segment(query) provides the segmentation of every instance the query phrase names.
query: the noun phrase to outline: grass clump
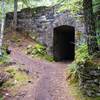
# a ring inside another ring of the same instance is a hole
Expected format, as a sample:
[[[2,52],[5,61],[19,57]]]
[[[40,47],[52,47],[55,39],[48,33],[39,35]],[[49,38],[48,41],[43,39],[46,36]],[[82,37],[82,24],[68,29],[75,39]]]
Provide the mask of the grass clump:
[[[81,44],[83,45],[79,45],[81,46],[77,48],[75,52],[75,58],[74,62],[71,62],[73,63],[69,65],[70,67],[69,71],[71,72],[69,72],[71,77],[70,76],[71,80],[72,81],[73,81],[77,82],[79,77],[78,74],[79,73],[78,70],[80,64],[83,63],[84,64],[86,60],[93,59],[89,56],[88,52],[88,48],[86,44]]]
[[[9,55],[5,54],[1,57],[0,58],[0,65],[4,64],[4,63],[8,62],[8,56]]]
[[[23,88],[25,86],[30,82],[28,81],[32,81],[31,77],[26,73],[24,69],[21,69],[17,66],[8,66],[10,67],[6,67],[0,68],[1,71],[7,73],[9,76],[8,80],[3,83],[0,87],[0,94],[1,92],[0,100],[3,100],[3,96],[5,95],[5,92],[7,92],[5,90],[9,91],[10,91],[13,96],[16,95],[17,91],[19,91],[19,89]],[[3,91],[4,91],[5,91],[4,93]]]
[[[5,82],[2,86],[2,88],[7,88],[10,89],[8,88],[12,89],[10,88],[14,89],[14,88],[22,86],[27,83],[30,78],[29,77],[24,71],[20,71],[19,68],[17,68],[13,66],[9,67],[7,67],[3,70],[6,72],[10,75],[10,76],[9,80]]]
[[[80,62],[85,60],[89,58],[90,57],[88,53],[88,48],[86,44],[83,44],[81,45],[76,49],[75,54],[75,60],[76,62]]]
[[[46,47],[40,44],[37,44],[33,47],[32,45],[28,45],[27,50],[27,52],[26,53],[30,55],[34,58],[35,57],[37,57],[48,60],[49,61],[53,61],[53,57],[48,55],[46,51]]]
[[[83,45],[79,45],[81,46],[77,48],[75,52],[75,58],[74,62],[71,62],[73,63],[69,65],[70,67],[69,71],[70,69],[70,74],[72,75],[69,75],[73,77],[72,80],[78,81],[79,77],[79,73],[81,72],[78,72],[79,67],[81,66],[85,67],[83,66],[87,67],[85,66],[90,67],[98,67],[99,68],[100,67],[100,63],[95,63],[96,61],[94,59],[98,58],[96,57],[100,55],[100,52],[98,52],[91,56],[88,54],[88,46],[85,44],[81,44]]]

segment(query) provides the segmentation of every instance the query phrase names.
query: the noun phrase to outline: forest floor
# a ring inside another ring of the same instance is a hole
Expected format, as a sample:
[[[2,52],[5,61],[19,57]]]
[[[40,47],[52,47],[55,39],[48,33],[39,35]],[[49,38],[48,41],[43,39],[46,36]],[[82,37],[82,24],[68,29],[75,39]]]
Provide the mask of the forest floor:
[[[25,85],[18,88],[16,93],[15,94],[14,91],[9,91],[7,95],[5,96],[5,100],[74,100],[74,97],[71,95],[70,90],[68,84],[66,80],[66,69],[68,65],[71,62],[65,62],[67,63],[61,62],[50,62],[45,60],[34,58],[34,59],[29,56],[28,56],[24,53],[24,49],[26,48],[28,44],[30,44],[34,45],[35,41],[34,43],[31,39],[27,39],[24,37],[20,38],[21,37],[19,34],[19,38],[17,37],[19,39],[21,39],[21,41],[16,44],[15,39],[14,40],[11,40],[11,36],[12,36],[9,32],[8,39],[6,38],[7,43],[9,43],[9,47],[11,50],[11,54],[12,62],[13,62],[18,65],[22,66],[23,69],[26,70],[27,74],[34,77],[34,78]],[[14,38],[16,37],[12,37]],[[14,94],[13,96],[13,92]]]

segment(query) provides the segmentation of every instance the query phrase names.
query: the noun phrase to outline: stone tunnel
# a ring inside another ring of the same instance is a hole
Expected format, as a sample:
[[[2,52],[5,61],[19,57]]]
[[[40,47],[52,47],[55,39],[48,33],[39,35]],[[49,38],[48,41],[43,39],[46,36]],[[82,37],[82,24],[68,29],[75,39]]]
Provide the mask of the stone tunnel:
[[[71,15],[70,11],[67,10],[61,13],[55,13],[53,8],[51,7],[38,7],[34,9],[32,8],[28,8],[22,9],[22,10],[18,12],[17,29],[18,30],[29,33],[31,37],[34,36],[36,37],[36,41],[37,41],[46,46],[47,50],[46,48],[48,54],[54,56],[54,60],[58,61],[63,60],[73,60],[75,55],[75,45],[74,47],[75,41],[75,32],[76,26],[75,18]],[[11,12],[6,14],[6,27],[10,26],[11,23],[13,18],[13,13]]]
[[[54,28],[53,45],[53,52],[54,60],[57,61],[73,60],[74,60],[75,52],[75,45],[74,47],[75,39],[75,31],[74,27],[69,26],[65,25],[64,25]]]

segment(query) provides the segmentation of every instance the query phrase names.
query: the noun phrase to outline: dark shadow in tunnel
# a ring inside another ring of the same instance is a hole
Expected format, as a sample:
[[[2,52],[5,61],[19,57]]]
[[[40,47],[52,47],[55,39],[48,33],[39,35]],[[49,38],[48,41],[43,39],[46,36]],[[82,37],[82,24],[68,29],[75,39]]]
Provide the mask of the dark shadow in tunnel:
[[[75,56],[75,31],[74,27],[65,25],[64,25],[62,26],[61,26],[54,28],[54,32],[53,43],[53,52],[54,60],[57,61],[73,61]]]

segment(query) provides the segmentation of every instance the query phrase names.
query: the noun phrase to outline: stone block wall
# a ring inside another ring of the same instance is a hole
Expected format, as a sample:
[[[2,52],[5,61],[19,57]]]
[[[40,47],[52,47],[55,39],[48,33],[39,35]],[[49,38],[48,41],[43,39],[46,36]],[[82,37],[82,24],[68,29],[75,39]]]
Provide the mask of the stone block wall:
[[[100,65],[99,64],[95,64],[87,61],[87,63],[86,61],[84,65],[82,64],[81,63],[78,70],[79,74],[79,84],[81,88],[81,89],[85,95],[92,97],[100,96]]]
[[[80,26],[76,24],[75,18],[71,15],[70,11],[66,10],[65,12],[61,13],[56,13],[54,8],[52,7],[38,7],[36,8],[28,8],[22,9],[22,10],[18,12],[17,29],[17,30],[25,32],[30,33],[34,36],[35,36],[37,41],[41,43],[47,47],[47,50],[48,54],[52,55],[53,38],[53,36],[54,28],[62,25],[66,25],[74,27],[76,30],[77,31],[78,31],[77,29],[82,29],[78,27]],[[6,27],[10,26],[11,22],[12,24],[13,16],[13,12],[11,12],[6,14]]]

